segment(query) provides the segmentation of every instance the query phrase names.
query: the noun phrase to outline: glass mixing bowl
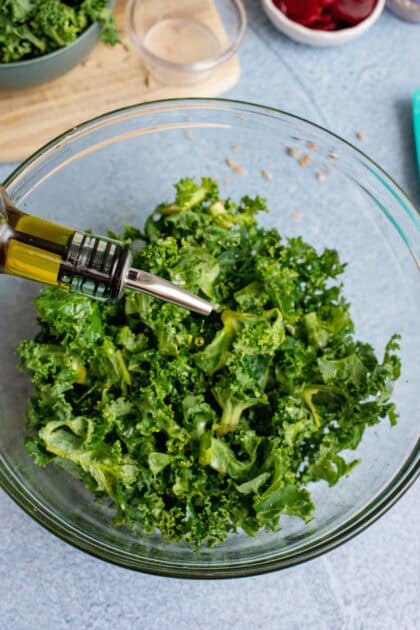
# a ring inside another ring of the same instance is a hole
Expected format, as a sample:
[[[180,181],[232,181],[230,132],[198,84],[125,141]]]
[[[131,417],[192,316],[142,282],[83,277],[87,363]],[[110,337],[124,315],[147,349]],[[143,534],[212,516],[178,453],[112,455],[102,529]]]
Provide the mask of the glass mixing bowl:
[[[182,577],[232,577],[256,574],[293,565],[333,548],[365,528],[397,500],[415,478],[419,457],[417,440],[420,384],[419,265],[420,244],[418,216],[411,201],[380,167],[340,138],[302,119],[273,109],[224,100],[177,100],[140,105],[107,114],[69,131],[31,157],[8,178],[6,188],[18,207],[59,223],[105,233],[107,229],[120,230],[126,222],[141,226],[147,214],[162,200],[173,198],[172,186],[181,176],[217,176],[223,195],[260,194],[267,198],[271,213],[260,218],[262,223],[290,236],[299,234],[316,246],[337,248],[348,265],[344,276],[345,293],[351,304],[358,337],[372,343],[381,355],[388,336],[397,331],[402,335],[402,373],[393,395],[401,415],[397,426],[391,428],[388,421],[368,430],[357,452],[362,464],[332,489],[323,482],[311,486],[316,508],[315,518],[306,525],[298,519],[284,516],[281,531],[251,538],[244,534],[233,535],[223,545],[196,553],[182,544],[166,544],[158,534],[143,538],[112,524],[112,511],[93,502],[81,484],[57,467],[38,468],[23,448],[25,406],[30,392],[29,378],[18,371],[15,350],[19,340],[33,336],[36,326],[33,299],[40,289],[36,284],[10,277],[0,277],[1,314],[0,323],[1,359],[0,384],[0,485],[29,514],[62,539],[105,560],[145,572]]]

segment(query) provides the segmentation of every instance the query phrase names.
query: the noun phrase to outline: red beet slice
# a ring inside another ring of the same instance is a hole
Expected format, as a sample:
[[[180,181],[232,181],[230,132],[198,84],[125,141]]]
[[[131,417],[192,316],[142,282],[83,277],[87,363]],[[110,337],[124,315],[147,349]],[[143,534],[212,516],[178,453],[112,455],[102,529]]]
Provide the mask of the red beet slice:
[[[337,24],[335,20],[333,20],[332,16],[328,9],[324,9],[320,15],[318,19],[313,22],[310,27],[313,29],[329,31],[336,30]]]
[[[309,25],[313,22],[320,16],[321,10],[320,2],[317,0],[274,0],[274,4],[290,19],[304,25]],[[285,5],[286,10],[283,9]]]
[[[346,22],[349,26],[358,24],[369,16],[375,8],[376,0],[336,0],[329,9],[334,20]]]
[[[311,25],[311,29],[318,30],[330,31],[334,31],[338,29],[338,24],[334,21],[318,21],[320,20],[313,22]]]
[[[290,19],[301,25],[318,30],[322,30],[331,31],[356,25],[366,19],[372,12],[376,6],[377,0],[273,0],[273,4]]]
[[[273,0],[273,3],[282,13],[287,14],[287,4],[285,0]]]
[[[325,24],[329,23],[334,20],[333,19],[331,13],[326,10],[324,10],[316,21],[320,23],[325,23]]]

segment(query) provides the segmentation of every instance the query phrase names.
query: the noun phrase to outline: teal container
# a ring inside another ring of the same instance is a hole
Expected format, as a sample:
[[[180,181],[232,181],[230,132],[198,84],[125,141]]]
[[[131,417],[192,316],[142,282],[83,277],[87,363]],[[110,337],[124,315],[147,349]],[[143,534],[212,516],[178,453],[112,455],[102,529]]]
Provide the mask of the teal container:
[[[415,140],[417,152],[418,171],[420,177],[420,90],[417,90],[413,96],[413,120]]]
[[[32,59],[9,63],[0,63],[0,90],[16,90],[26,88],[30,88],[50,81],[64,74],[83,61],[84,58],[91,52],[98,42],[101,32],[101,27],[98,23],[94,23],[89,27],[70,45],[45,55]]]

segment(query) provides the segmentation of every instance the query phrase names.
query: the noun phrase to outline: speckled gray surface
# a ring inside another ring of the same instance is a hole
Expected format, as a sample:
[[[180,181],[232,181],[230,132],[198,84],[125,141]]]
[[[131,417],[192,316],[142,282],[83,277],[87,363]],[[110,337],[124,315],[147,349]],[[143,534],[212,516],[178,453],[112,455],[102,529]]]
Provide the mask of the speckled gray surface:
[[[139,575],[104,563],[74,549],[52,536],[23,513],[4,493],[0,491],[0,630],[31,630],[36,628],[129,629],[243,629],[247,628],[280,629],[408,629],[420,627],[420,586],[418,525],[420,493],[418,484],[408,492],[393,509],[357,538],[322,558],[280,573],[234,581],[212,582],[190,582]],[[326,126],[353,142],[355,131],[362,130],[367,134],[362,148],[388,170],[420,206],[420,183],[415,171],[409,104],[411,93],[420,86],[420,76],[415,66],[420,38],[420,27],[403,23],[387,13],[367,36],[350,46],[334,50],[311,49],[292,44],[274,31],[260,11],[257,0],[248,0],[250,27],[241,55],[242,81],[229,96],[276,106],[307,117]],[[0,179],[4,179],[12,167],[3,165],[0,169]]]

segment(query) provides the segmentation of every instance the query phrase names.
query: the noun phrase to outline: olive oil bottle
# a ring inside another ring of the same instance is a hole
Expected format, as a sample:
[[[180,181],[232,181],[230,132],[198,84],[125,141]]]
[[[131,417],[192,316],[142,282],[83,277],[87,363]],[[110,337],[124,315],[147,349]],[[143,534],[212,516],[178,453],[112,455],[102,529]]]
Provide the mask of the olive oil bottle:
[[[129,247],[116,240],[94,235],[59,225],[25,213],[15,207],[4,189],[0,185],[0,272],[29,279],[102,300],[117,301],[125,287],[150,294],[207,316],[213,307],[207,302],[163,279],[143,271],[131,268],[131,255]]]

